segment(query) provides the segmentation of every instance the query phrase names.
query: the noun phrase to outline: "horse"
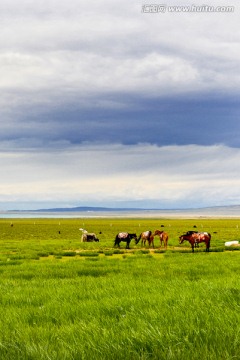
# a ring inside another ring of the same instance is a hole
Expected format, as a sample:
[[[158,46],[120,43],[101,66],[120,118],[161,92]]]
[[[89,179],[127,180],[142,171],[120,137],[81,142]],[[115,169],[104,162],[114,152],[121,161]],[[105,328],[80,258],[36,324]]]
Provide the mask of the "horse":
[[[80,228],[79,230],[82,231],[81,242],[99,242],[99,240],[96,235],[95,233],[88,233],[88,231],[84,229]]]
[[[141,245],[142,247],[144,243],[144,247],[146,243],[147,240],[149,244],[149,248],[152,242],[154,248],[154,243],[153,241],[154,239],[152,235],[152,231],[148,230],[149,231],[142,232],[139,237],[136,241],[135,241],[137,245],[140,240],[141,240]]]
[[[118,245],[119,248],[120,246],[120,242],[122,241],[126,242],[126,249],[130,249],[129,244],[130,246],[131,239],[135,239],[135,241],[137,241],[137,237],[136,233],[130,233],[132,234],[125,232],[121,232],[117,234],[115,238],[114,246]]]
[[[202,242],[205,242],[206,246],[206,252],[209,252],[211,238],[211,234],[206,232],[200,232],[202,233],[191,231],[190,231],[185,234],[181,235],[179,238],[179,244],[182,244],[186,239],[190,243],[192,248],[192,252],[194,252],[194,247],[198,244]]]
[[[153,232],[153,237],[158,236],[159,236],[160,241],[160,245],[161,247],[163,242],[164,243],[164,247],[167,248],[167,247],[169,236],[167,232],[158,230],[155,230],[154,234]]]
[[[99,242],[99,240],[96,235],[95,233],[86,233],[88,234],[83,234],[82,237],[81,241],[86,242]]]
[[[190,235],[199,233],[197,232],[199,231],[192,230],[188,231],[187,231],[185,235]],[[197,248],[199,248],[199,243],[195,241],[194,247]]]

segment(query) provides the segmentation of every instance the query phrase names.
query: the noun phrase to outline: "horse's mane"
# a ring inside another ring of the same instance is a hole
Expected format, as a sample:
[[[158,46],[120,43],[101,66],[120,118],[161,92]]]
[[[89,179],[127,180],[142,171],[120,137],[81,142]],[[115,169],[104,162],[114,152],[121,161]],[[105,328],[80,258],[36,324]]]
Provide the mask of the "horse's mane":
[[[190,230],[192,231],[187,231],[185,235],[190,235],[198,233],[198,231],[194,231]]]

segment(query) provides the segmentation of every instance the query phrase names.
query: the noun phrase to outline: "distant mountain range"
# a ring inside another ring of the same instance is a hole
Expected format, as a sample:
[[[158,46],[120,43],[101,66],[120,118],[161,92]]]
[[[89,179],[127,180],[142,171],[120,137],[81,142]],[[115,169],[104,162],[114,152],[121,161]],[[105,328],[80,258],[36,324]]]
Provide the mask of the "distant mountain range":
[[[99,207],[83,206],[68,208],[53,208],[47,209],[27,210],[12,210],[10,211],[19,212],[116,212],[139,211],[167,211],[165,212],[176,211],[186,212],[191,211],[204,211],[219,212],[223,211],[240,212],[240,205],[230,205],[228,206],[217,206],[197,208],[191,208],[181,209],[177,208],[173,209],[169,209],[143,208],[123,208]]]
[[[101,207],[97,207],[79,206],[81,207],[65,208],[59,208],[43,209],[33,210],[36,212],[90,212],[94,211],[98,212],[109,211],[109,212],[114,211],[129,211],[148,210],[150,209],[131,208],[117,208]]]
[[[53,208],[45,209],[47,208],[42,209],[32,210],[9,210],[9,212],[100,212],[107,211],[105,212],[118,211],[138,211],[143,210],[147,211],[152,209],[131,208],[120,208],[100,207],[95,207],[83,206],[79,206],[81,207],[65,208]]]

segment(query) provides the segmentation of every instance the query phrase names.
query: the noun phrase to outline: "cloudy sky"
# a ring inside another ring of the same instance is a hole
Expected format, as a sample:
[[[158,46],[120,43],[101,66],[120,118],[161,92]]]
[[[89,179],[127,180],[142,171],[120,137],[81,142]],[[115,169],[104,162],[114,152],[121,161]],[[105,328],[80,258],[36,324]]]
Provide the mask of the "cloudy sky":
[[[240,204],[240,98],[240,7],[238,1],[210,1],[211,11],[206,11],[202,3],[172,1],[161,3],[165,5],[164,10],[152,13],[146,3],[136,0],[101,0],[97,1],[67,0],[1,0],[0,9],[0,119],[1,123],[0,140],[0,209],[35,209],[41,207],[70,206],[118,206],[160,208],[182,208]],[[183,6],[174,11],[174,5]]]

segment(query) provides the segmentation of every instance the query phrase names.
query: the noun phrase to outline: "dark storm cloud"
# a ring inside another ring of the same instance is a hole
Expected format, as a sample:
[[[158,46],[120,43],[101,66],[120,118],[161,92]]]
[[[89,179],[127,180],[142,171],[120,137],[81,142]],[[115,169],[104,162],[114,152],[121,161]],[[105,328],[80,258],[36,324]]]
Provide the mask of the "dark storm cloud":
[[[85,142],[134,144],[143,143],[157,144],[158,146],[173,145],[186,145],[190,144],[205,145],[223,144],[232,147],[240,147],[240,124],[238,120],[240,109],[240,105],[236,99],[209,96],[209,98],[199,96],[199,99],[179,98],[152,99],[138,98],[127,99],[122,96],[125,107],[116,109],[96,106],[89,109],[60,109],[38,115],[31,114],[21,119],[23,127],[18,129],[14,128],[8,130],[9,139],[20,137],[36,138],[44,144],[62,141],[71,144],[80,144]],[[107,101],[114,101],[113,97]]]

